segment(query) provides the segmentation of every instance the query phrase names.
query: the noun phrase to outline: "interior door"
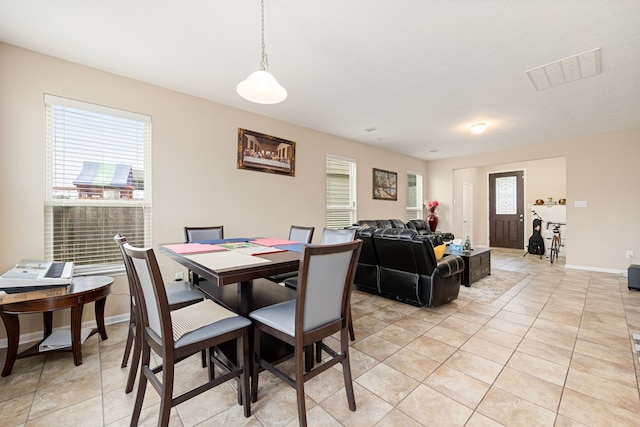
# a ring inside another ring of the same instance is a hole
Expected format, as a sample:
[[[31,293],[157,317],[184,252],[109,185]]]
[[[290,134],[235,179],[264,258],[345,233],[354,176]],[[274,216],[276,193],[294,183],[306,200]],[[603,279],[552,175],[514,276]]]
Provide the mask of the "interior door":
[[[472,242],[474,241],[473,230],[473,184],[464,182],[463,185],[463,234],[458,238],[465,239],[466,235],[469,235]]]
[[[518,248],[522,249],[524,245],[524,171],[519,171],[489,174],[489,207],[490,247]]]

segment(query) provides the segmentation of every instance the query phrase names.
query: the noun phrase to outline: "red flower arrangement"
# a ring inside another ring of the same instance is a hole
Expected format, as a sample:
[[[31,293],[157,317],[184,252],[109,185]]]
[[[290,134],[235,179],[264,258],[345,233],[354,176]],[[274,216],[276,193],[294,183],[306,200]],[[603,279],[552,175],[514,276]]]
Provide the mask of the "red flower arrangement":
[[[439,206],[439,202],[437,200],[433,200],[428,202],[428,208],[430,212],[435,212],[435,208]]]

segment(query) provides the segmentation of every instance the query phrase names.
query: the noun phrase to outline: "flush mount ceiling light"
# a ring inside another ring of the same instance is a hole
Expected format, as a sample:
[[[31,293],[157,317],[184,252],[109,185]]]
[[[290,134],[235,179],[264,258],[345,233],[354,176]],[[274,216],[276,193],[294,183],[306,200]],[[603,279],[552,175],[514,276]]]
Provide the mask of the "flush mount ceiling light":
[[[487,128],[487,123],[485,122],[476,122],[478,123],[474,123],[469,126],[470,131],[475,134],[480,134],[484,132]]]
[[[261,57],[260,70],[254,72],[245,80],[239,83],[236,88],[239,95],[248,100],[255,103],[266,104],[275,104],[284,101],[287,96],[287,92],[268,71],[268,59],[265,51],[264,30],[264,0],[261,0]]]

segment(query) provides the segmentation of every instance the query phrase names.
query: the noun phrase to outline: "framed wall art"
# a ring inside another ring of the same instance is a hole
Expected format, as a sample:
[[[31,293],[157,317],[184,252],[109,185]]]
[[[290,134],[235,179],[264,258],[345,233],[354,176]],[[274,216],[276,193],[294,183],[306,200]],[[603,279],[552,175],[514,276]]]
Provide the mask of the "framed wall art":
[[[373,171],[373,199],[388,200],[397,201],[397,173],[374,168]]]
[[[248,130],[239,128],[238,131],[237,166],[238,169],[246,169],[264,172],[295,176],[295,142]]]

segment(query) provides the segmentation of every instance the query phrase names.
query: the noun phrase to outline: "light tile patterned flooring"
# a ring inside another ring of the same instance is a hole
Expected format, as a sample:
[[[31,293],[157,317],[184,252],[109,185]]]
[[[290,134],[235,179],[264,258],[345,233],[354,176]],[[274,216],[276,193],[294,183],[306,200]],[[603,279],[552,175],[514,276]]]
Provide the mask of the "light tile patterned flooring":
[[[563,265],[533,256],[522,257],[522,251],[492,250],[492,268],[524,272],[528,276],[491,305],[460,298],[442,307],[422,309],[356,291],[352,298],[357,340],[350,346],[357,412],[348,411],[340,369],[333,368],[306,384],[309,426],[576,426],[640,426],[640,403],[638,385],[638,358],[634,352],[632,334],[640,332],[640,291],[628,292],[626,278],[611,274],[566,270]],[[83,345],[84,364],[75,368],[69,353],[18,360],[11,376],[0,379],[0,426],[128,426],[136,393],[124,394],[127,369],[120,368],[127,328],[122,324],[108,326],[109,339],[101,343],[96,334]],[[235,383],[229,383],[173,408],[170,426],[246,425],[251,426],[297,426],[294,390],[268,374],[261,374],[259,400],[253,406],[253,416],[246,420],[236,402]],[[203,374],[198,355],[180,363],[177,375],[177,388],[199,381]],[[156,425],[159,397],[149,386],[140,425]],[[0,350],[0,363],[4,363],[5,349]]]

